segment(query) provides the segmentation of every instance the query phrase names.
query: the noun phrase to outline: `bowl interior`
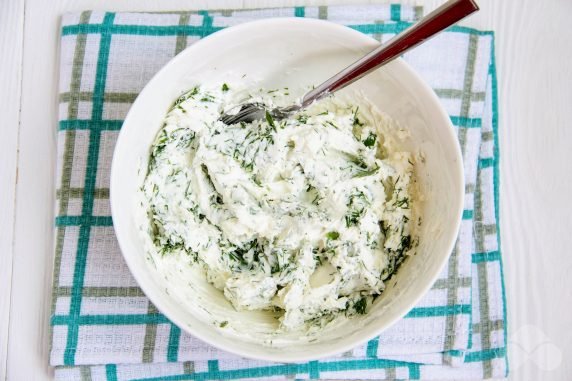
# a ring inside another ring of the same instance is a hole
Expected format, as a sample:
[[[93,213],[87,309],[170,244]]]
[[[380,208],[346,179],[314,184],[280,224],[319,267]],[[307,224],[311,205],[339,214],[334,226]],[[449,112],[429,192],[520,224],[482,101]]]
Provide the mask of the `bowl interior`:
[[[375,336],[405,315],[434,282],[453,248],[460,221],[464,189],[461,156],[453,128],[434,94],[402,60],[396,60],[352,85],[350,91],[361,90],[369,100],[411,132],[411,138],[406,148],[423,153],[426,161],[415,169],[421,190],[426,200],[421,207],[423,222],[419,231],[420,243],[418,254],[406,260],[381,297],[377,298],[371,311],[324,332],[314,343],[266,347],[245,337],[224,334],[212,324],[201,319],[199,314],[181,303],[180,296],[166,291],[166,283],[147,261],[138,226],[135,197],[144,178],[150,146],[169,107],[179,94],[197,84],[236,83],[265,88],[288,87],[301,94],[306,86],[318,84],[378,45],[376,41],[351,29],[322,21],[303,19],[272,19],[245,24],[219,32],[195,44],[177,56],[152,79],[134,103],[125,121],[116,145],[111,174],[111,200],[114,225],[120,246],[129,268],[145,293],[165,315],[187,332],[215,346],[247,357],[278,361],[303,361],[341,352]],[[221,292],[207,285],[197,276],[199,299],[208,300],[222,311],[243,320],[245,328],[258,322],[256,314],[238,313],[222,298]]]

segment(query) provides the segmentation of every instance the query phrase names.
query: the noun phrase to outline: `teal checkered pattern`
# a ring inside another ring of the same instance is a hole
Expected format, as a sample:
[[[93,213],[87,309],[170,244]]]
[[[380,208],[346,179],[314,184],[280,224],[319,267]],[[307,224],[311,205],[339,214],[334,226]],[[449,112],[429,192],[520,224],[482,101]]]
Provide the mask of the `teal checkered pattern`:
[[[406,28],[421,15],[421,8],[396,5],[370,5],[159,13],[105,13],[88,11],[64,16],[62,27],[60,73],[60,117],[58,133],[56,245],[53,296],[51,364],[55,366],[57,380],[208,380],[250,378],[305,379],[473,379],[505,376],[508,370],[506,358],[506,313],[498,225],[498,113],[493,33],[456,26],[404,57],[436,91],[455,126],[462,150],[466,177],[465,208],[457,245],[446,267],[433,287],[407,316],[376,339],[334,358],[306,363],[285,365],[242,359],[209,346],[182,331],[157,310],[143,294],[124,263],[114,235],[109,205],[109,174],[114,145],[124,117],[139,91],[168,60],[195,41],[222,28],[265,17],[291,16],[320,18],[343,24],[383,41]]]

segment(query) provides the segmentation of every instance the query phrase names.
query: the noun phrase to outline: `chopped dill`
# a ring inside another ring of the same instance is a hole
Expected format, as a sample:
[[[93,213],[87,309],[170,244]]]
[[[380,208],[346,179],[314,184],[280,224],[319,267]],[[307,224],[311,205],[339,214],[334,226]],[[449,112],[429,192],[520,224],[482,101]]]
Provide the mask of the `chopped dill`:
[[[374,133],[370,132],[368,136],[363,142],[366,147],[373,147],[375,144],[377,137]]]
[[[408,197],[404,197],[400,199],[398,198],[393,204],[393,205],[399,208],[405,209],[409,209],[409,199]]]
[[[337,125],[330,121],[326,121],[324,125],[326,127],[327,127],[326,124],[336,129],[340,129],[339,128]]]
[[[307,123],[308,117],[307,115],[303,114],[299,114],[297,118],[298,121],[303,124]]]
[[[379,170],[379,166],[376,164],[374,168],[370,169],[362,170],[360,167],[358,171],[353,177],[358,178],[363,177],[370,176],[374,174]]]
[[[363,297],[353,304],[355,305],[353,306],[356,312],[357,313],[362,315],[366,313],[367,304],[367,300],[366,297]]]
[[[265,113],[265,118],[268,123],[271,127],[275,128],[274,120],[273,119],[271,115],[267,110]]]
[[[360,122],[359,118],[358,117],[359,105],[355,110],[353,114],[353,118],[352,122],[353,126],[357,126],[360,127],[364,126],[364,123]]]
[[[189,99],[195,98],[193,97],[198,94],[199,90],[199,89],[198,85],[192,89],[182,94],[174,103],[169,110],[170,111],[172,110],[179,105]]]
[[[386,223],[386,221],[381,220],[377,222],[380,228],[380,230],[386,238],[388,232],[391,227],[390,225]]]
[[[335,231],[331,231],[326,234],[326,237],[330,240],[336,240],[338,239],[340,235],[339,232]]]

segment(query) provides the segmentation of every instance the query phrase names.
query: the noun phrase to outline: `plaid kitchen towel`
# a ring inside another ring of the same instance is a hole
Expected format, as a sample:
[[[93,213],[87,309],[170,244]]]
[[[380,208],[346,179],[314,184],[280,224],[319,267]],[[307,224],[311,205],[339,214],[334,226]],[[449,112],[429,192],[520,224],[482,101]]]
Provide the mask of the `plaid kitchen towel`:
[[[498,115],[493,33],[455,26],[428,43],[405,55],[406,59],[436,91],[455,126],[462,149],[466,176],[465,208],[457,244],[446,267],[430,291],[406,317],[375,339],[335,358],[298,364],[281,364],[247,360],[211,347],[183,332],[157,311],[137,286],[123,260],[114,235],[109,205],[109,173],[114,146],[122,121],[135,97],[151,77],[171,58],[196,40],[225,27],[265,17],[295,16],[320,18],[343,24],[383,41],[402,30],[421,15],[421,8],[396,5],[368,5],[269,9],[158,13],[117,13],[83,12],[64,16],[61,42],[56,221],[56,253],[53,291],[51,364],[55,366],[57,380],[208,380],[250,378],[300,379],[307,378],[342,379],[473,379],[505,376],[507,372],[506,349],[506,314],[498,226]]]

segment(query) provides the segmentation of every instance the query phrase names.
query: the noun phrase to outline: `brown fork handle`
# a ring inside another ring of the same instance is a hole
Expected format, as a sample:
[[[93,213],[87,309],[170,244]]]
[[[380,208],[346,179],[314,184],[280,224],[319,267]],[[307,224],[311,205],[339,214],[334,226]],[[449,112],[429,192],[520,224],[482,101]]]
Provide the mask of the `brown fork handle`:
[[[302,101],[302,107],[306,107],[313,102],[350,84],[377,68],[398,57],[410,49],[424,42],[450,26],[458,22],[467,16],[479,10],[478,6],[474,0],[450,0],[401,33],[395,36],[387,42],[366,55],[306,94]]]

